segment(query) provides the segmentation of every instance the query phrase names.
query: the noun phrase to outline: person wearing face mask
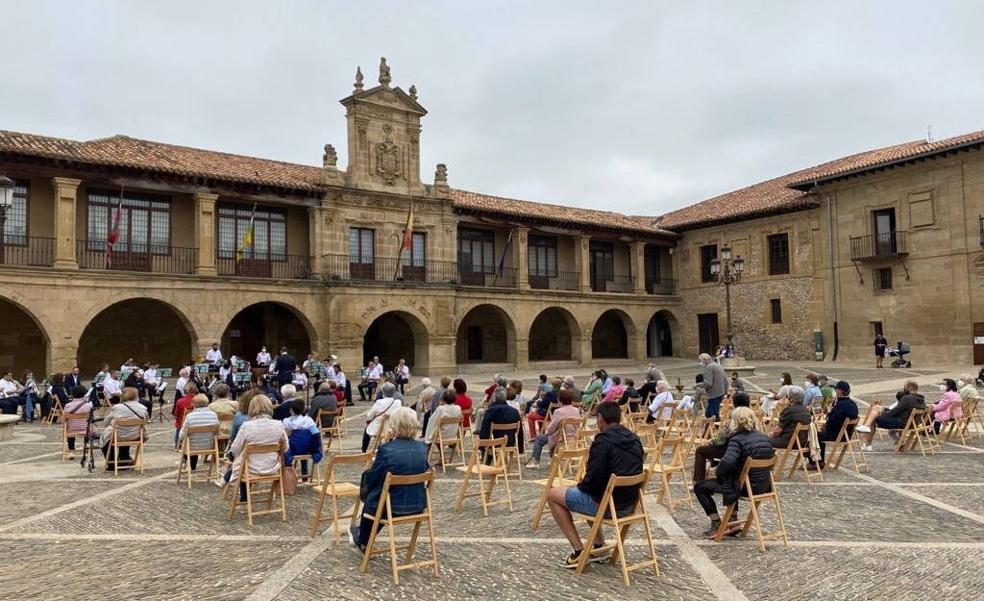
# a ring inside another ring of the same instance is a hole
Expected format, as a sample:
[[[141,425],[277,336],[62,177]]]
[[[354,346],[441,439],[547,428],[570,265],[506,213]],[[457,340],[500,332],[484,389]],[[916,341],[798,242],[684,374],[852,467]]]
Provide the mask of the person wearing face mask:
[[[271,356],[267,350],[266,347],[262,347],[260,352],[256,355],[256,362],[258,366],[262,366],[264,367],[269,366],[272,360]]]
[[[823,396],[819,386],[819,381],[816,375],[810,374],[806,376],[803,386],[805,392],[804,399],[804,405],[813,412],[817,412],[820,410]]]
[[[893,430],[901,430],[908,421],[910,412],[914,409],[926,409],[925,397],[917,392],[919,387],[918,383],[914,381],[909,381],[901,392],[897,394],[897,402],[892,406],[883,408],[880,414],[873,412],[866,423],[858,425],[855,430],[861,434],[862,449],[866,452],[870,452],[874,449],[871,444],[875,431],[878,427]]]
[[[961,400],[965,402],[979,398],[979,393],[976,386],[975,380],[968,374],[962,374],[960,378],[957,380],[958,390]]]
[[[963,417],[962,406],[963,402],[958,390],[958,384],[953,380],[948,378],[940,385],[940,389],[943,393],[937,403],[933,404],[932,408],[934,419],[934,432],[939,434],[942,424],[949,421]]]

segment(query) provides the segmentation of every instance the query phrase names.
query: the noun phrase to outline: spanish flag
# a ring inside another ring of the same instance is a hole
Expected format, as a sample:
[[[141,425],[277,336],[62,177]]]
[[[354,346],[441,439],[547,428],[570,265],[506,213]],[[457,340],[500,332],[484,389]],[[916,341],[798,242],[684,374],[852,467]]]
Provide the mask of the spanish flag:
[[[253,245],[254,229],[254,223],[257,205],[254,202],[254,204],[249,223],[244,234],[240,245],[236,252],[236,261],[241,260],[246,253]]]

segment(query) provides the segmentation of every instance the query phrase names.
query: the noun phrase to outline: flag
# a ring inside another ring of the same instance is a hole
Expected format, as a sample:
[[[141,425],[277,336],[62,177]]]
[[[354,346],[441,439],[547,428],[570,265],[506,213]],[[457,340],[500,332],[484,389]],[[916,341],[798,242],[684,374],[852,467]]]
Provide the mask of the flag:
[[[404,251],[408,251],[412,254],[413,229],[414,209],[414,203],[411,201],[409,209],[402,242],[398,254],[396,266],[394,273],[394,281],[397,280],[400,270]],[[411,260],[412,263],[412,255]]]
[[[493,279],[492,284],[494,286],[498,278],[504,274],[505,262],[506,258],[511,246],[514,231],[510,230],[496,269]]]
[[[252,247],[254,235],[254,223],[257,205],[255,203],[251,214],[249,223],[244,234],[240,245],[236,252],[236,261],[240,260],[245,253]]]
[[[119,239],[122,214],[123,191],[121,190],[119,202],[114,217],[112,226],[107,234],[106,245],[106,264],[107,268],[111,268],[112,264],[112,252]]]

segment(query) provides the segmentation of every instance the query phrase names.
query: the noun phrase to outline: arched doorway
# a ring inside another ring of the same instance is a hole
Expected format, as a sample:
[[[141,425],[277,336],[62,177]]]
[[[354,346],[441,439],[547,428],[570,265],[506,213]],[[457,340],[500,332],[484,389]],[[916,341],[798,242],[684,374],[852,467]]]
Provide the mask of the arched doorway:
[[[676,321],[672,314],[666,311],[658,311],[652,317],[649,322],[647,329],[647,357],[666,357],[673,356],[672,326]]]
[[[20,378],[24,370],[31,368],[39,382],[47,376],[49,339],[37,320],[23,308],[11,301],[0,298],[0,322],[3,326],[0,336],[0,372],[11,371],[15,378]]]
[[[390,371],[402,357],[413,373],[426,373],[428,361],[428,336],[425,325],[416,317],[408,313],[400,311],[391,311],[381,315],[372,322],[364,335],[363,346],[363,366],[375,356],[379,357],[386,370]]]
[[[577,336],[577,322],[567,310],[557,307],[551,307],[543,311],[536,317],[531,325],[529,335],[529,361],[561,361],[574,359],[575,347]]]
[[[595,323],[592,333],[592,358],[600,359],[629,358],[628,346],[629,338],[625,320],[628,318],[621,312],[615,309],[610,309],[602,314]]]
[[[139,366],[151,361],[159,363],[161,367],[174,369],[176,373],[181,364],[193,358],[193,343],[197,339],[186,317],[172,306],[162,301],[148,298],[136,298],[118,302],[100,311],[87,325],[79,341],[78,364],[83,374],[94,375],[104,363],[109,363],[111,367],[118,367],[131,356]]]
[[[296,310],[286,305],[274,302],[261,302],[246,307],[235,315],[225,329],[220,342],[224,358],[234,355],[252,362],[264,345],[272,356],[276,356],[281,347],[287,347],[290,354],[300,362],[311,352],[312,344],[311,331]],[[213,341],[201,341],[206,344]]]
[[[472,308],[461,320],[458,326],[456,340],[457,363],[515,363],[515,329],[510,318],[503,309],[494,305],[484,304]]]

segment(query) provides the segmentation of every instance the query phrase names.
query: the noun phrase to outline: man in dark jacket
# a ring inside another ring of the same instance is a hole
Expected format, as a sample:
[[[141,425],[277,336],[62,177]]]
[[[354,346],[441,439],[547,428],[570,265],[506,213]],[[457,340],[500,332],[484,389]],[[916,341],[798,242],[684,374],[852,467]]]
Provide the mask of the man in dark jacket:
[[[573,519],[572,512],[595,516],[612,475],[625,476],[637,475],[643,472],[643,447],[639,438],[632,432],[620,425],[621,407],[615,402],[603,402],[598,407],[597,425],[599,431],[590,448],[584,477],[576,487],[554,487],[548,493],[547,500],[553,517],[574,549],[561,566],[571,569],[576,567],[584,548]],[[639,488],[616,488],[612,495],[617,512],[621,513],[632,510],[637,502],[641,502]],[[606,561],[608,556],[590,556],[590,562]],[[599,539],[595,544],[596,548],[605,545],[599,534]]]
[[[785,448],[789,445],[792,435],[798,424],[810,425],[812,416],[804,404],[805,390],[800,386],[786,386],[789,404],[782,412],[779,417],[779,428],[773,432],[770,440],[773,447],[780,448]],[[806,432],[801,432],[800,444],[805,448],[807,444]]]
[[[880,414],[873,414],[867,423],[857,426],[856,431],[860,432],[864,451],[869,452],[873,450],[871,444],[875,431],[878,427],[893,430],[900,430],[904,428],[909,418],[911,411],[915,409],[924,410],[926,407],[925,398],[917,392],[919,387],[918,383],[914,381],[908,381],[903,390],[897,396],[897,401],[893,407],[883,408]]]
[[[479,439],[492,439],[492,424],[518,424],[520,420],[519,411],[507,404],[506,392],[505,388],[497,388],[493,393],[493,401],[484,412],[479,433]],[[507,447],[516,445],[516,431],[510,431],[507,436]],[[518,451],[524,454],[522,436],[519,436]],[[491,462],[491,454],[486,458],[486,462]]]
[[[834,389],[836,400],[827,417],[824,429],[819,432],[820,459],[818,465],[812,462],[808,463],[807,470],[825,469],[825,458],[826,442],[835,441],[840,432],[845,421],[858,418],[858,407],[855,401],[849,397],[851,389],[848,382],[841,380],[835,384]],[[854,433],[849,429],[846,435],[850,436]]]
[[[756,430],[757,422],[753,411],[747,407],[737,407],[732,410],[731,415],[732,422],[736,424],[735,431],[728,440],[725,452],[715,470],[715,478],[705,480],[695,483],[694,490],[698,500],[711,522],[710,528],[705,533],[712,538],[722,524],[713,498],[713,494],[722,494],[724,504],[729,505],[738,501],[740,484],[738,480],[748,458],[759,459],[770,459],[776,454],[769,437]],[[765,468],[757,468],[748,472],[753,494],[762,494],[770,490],[770,471]],[[737,521],[738,514],[736,505],[733,515]],[[728,534],[741,530],[733,528]],[[741,494],[748,492],[743,490]]]
[[[280,354],[275,361],[273,370],[276,374],[280,386],[292,383],[294,372],[297,366],[294,358],[288,354],[288,350],[285,346],[280,349]]]

